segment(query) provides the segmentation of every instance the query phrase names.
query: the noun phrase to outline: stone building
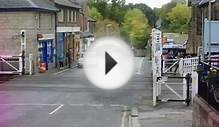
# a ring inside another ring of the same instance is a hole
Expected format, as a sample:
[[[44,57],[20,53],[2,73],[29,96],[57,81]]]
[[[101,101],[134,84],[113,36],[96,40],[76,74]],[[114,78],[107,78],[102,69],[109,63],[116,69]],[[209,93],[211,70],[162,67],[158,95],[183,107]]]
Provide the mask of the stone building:
[[[0,55],[16,55],[21,54],[21,38],[20,34],[23,29],[25,31],[26,47],[26,57],[28,57],[28,54],[33,54],[33,57],[35,72],[38,72],[39,63],[45,63],[47,70],[51,68],[55,67],[55,27],[56,25],[55,20],[55,16],[58,9],[54,5],[54,3],[50,0],[0,0],[0,39]]]
[[[76,61],[80,50],[80,33],[81,29],[80,24],[80,12],[81,8],[80,4],[76,1],[70,0],[54,0],[55,2],[56,7],[60,10],[57,15],[57,57],[64,56],[64,61],[65,65],[68,65]],[[71,53],[70,56],[72,60],[73,61],[69,61],[66,54],[69,54],[67,53]]]

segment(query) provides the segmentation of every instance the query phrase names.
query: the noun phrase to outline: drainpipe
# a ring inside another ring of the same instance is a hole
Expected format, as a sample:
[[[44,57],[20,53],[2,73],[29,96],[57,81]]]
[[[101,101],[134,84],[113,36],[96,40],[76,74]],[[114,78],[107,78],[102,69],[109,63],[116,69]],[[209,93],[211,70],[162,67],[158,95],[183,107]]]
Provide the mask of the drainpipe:
[[[57,52],[58,48],[57,33],[57,14],[55,11],[55,54],[56,52],[55,57],[55,67],[58,68],[58,56]]]

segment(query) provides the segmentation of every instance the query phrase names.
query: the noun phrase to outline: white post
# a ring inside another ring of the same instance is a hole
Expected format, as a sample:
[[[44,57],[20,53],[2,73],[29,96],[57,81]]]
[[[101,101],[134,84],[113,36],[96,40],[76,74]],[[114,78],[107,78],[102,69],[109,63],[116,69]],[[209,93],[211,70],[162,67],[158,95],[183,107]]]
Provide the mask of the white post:
[[[33,55],[31,54],[29,54],[29,75],[32,75],[33,73]]]
[[[23,65],[22,58],[22,54],[19,54],[19,74],[22,75],[22,70],[23,66],[22,63]]]
[[[196,72],[192,72],[192,100],[194,96],[195,98],[195,96],[198,92],[198,73]]]
[[[179,72],[182,77],[184,72],[183,69],[183,58],[180,58],[179,65]]]
[[[158,83],[160,82],[157,82],[157,78],[162,76],[161,75],[162,63],[161,64],[162,60],[161,59],[162,51],[161,34],[162,34],[160,30],[154,29],[152,31],[152,61],[153,77],[153,106],[156,106],[157,102],[157,97],[161,91],[160,90],[159,85],[162,85]]]
[[[187,97],[187,80],[184,78],[183,81],[183,99],[186,99]],[[184,73],[183,76],[184,77],[186,77],[187,74]]]
[[[23,67],[24,67],[24,74],[26,69],[26,61],[25,58],[26,58],[26,31],[25,30],[22,30],[20,31],[20,39],[21,39],[21,54],[22,54],[21,56],[23,57],[22,55],[24,55],[24,63],[21,64],[22,65],[22,72],[23,72]],[[25,53],[23,54],[23,53]],[[24,64],[24,65],[23,65]]]

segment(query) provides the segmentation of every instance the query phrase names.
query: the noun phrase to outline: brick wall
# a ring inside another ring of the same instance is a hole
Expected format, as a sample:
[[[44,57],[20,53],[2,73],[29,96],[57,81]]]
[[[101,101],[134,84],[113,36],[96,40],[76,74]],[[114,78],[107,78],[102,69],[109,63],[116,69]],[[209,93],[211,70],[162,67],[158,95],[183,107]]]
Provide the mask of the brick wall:
[[[219,113],[216,111],[206,103],[205,102],[205,101],[200,98],[196,96],[193,101],[194,101],[193,104],[193,127],[219,127]]]

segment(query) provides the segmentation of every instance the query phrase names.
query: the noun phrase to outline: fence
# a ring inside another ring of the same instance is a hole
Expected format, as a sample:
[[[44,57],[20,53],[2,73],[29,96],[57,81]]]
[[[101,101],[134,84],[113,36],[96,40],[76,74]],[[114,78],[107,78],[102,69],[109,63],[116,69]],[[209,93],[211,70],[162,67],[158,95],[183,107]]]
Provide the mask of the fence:
[[[197,68],[197,66],[199,62],[199,58],[197,57],[193,57],[191,58],[181,58],[179,64],[179,73],[182,75],[190,73],[190,74],[196,70]]]

